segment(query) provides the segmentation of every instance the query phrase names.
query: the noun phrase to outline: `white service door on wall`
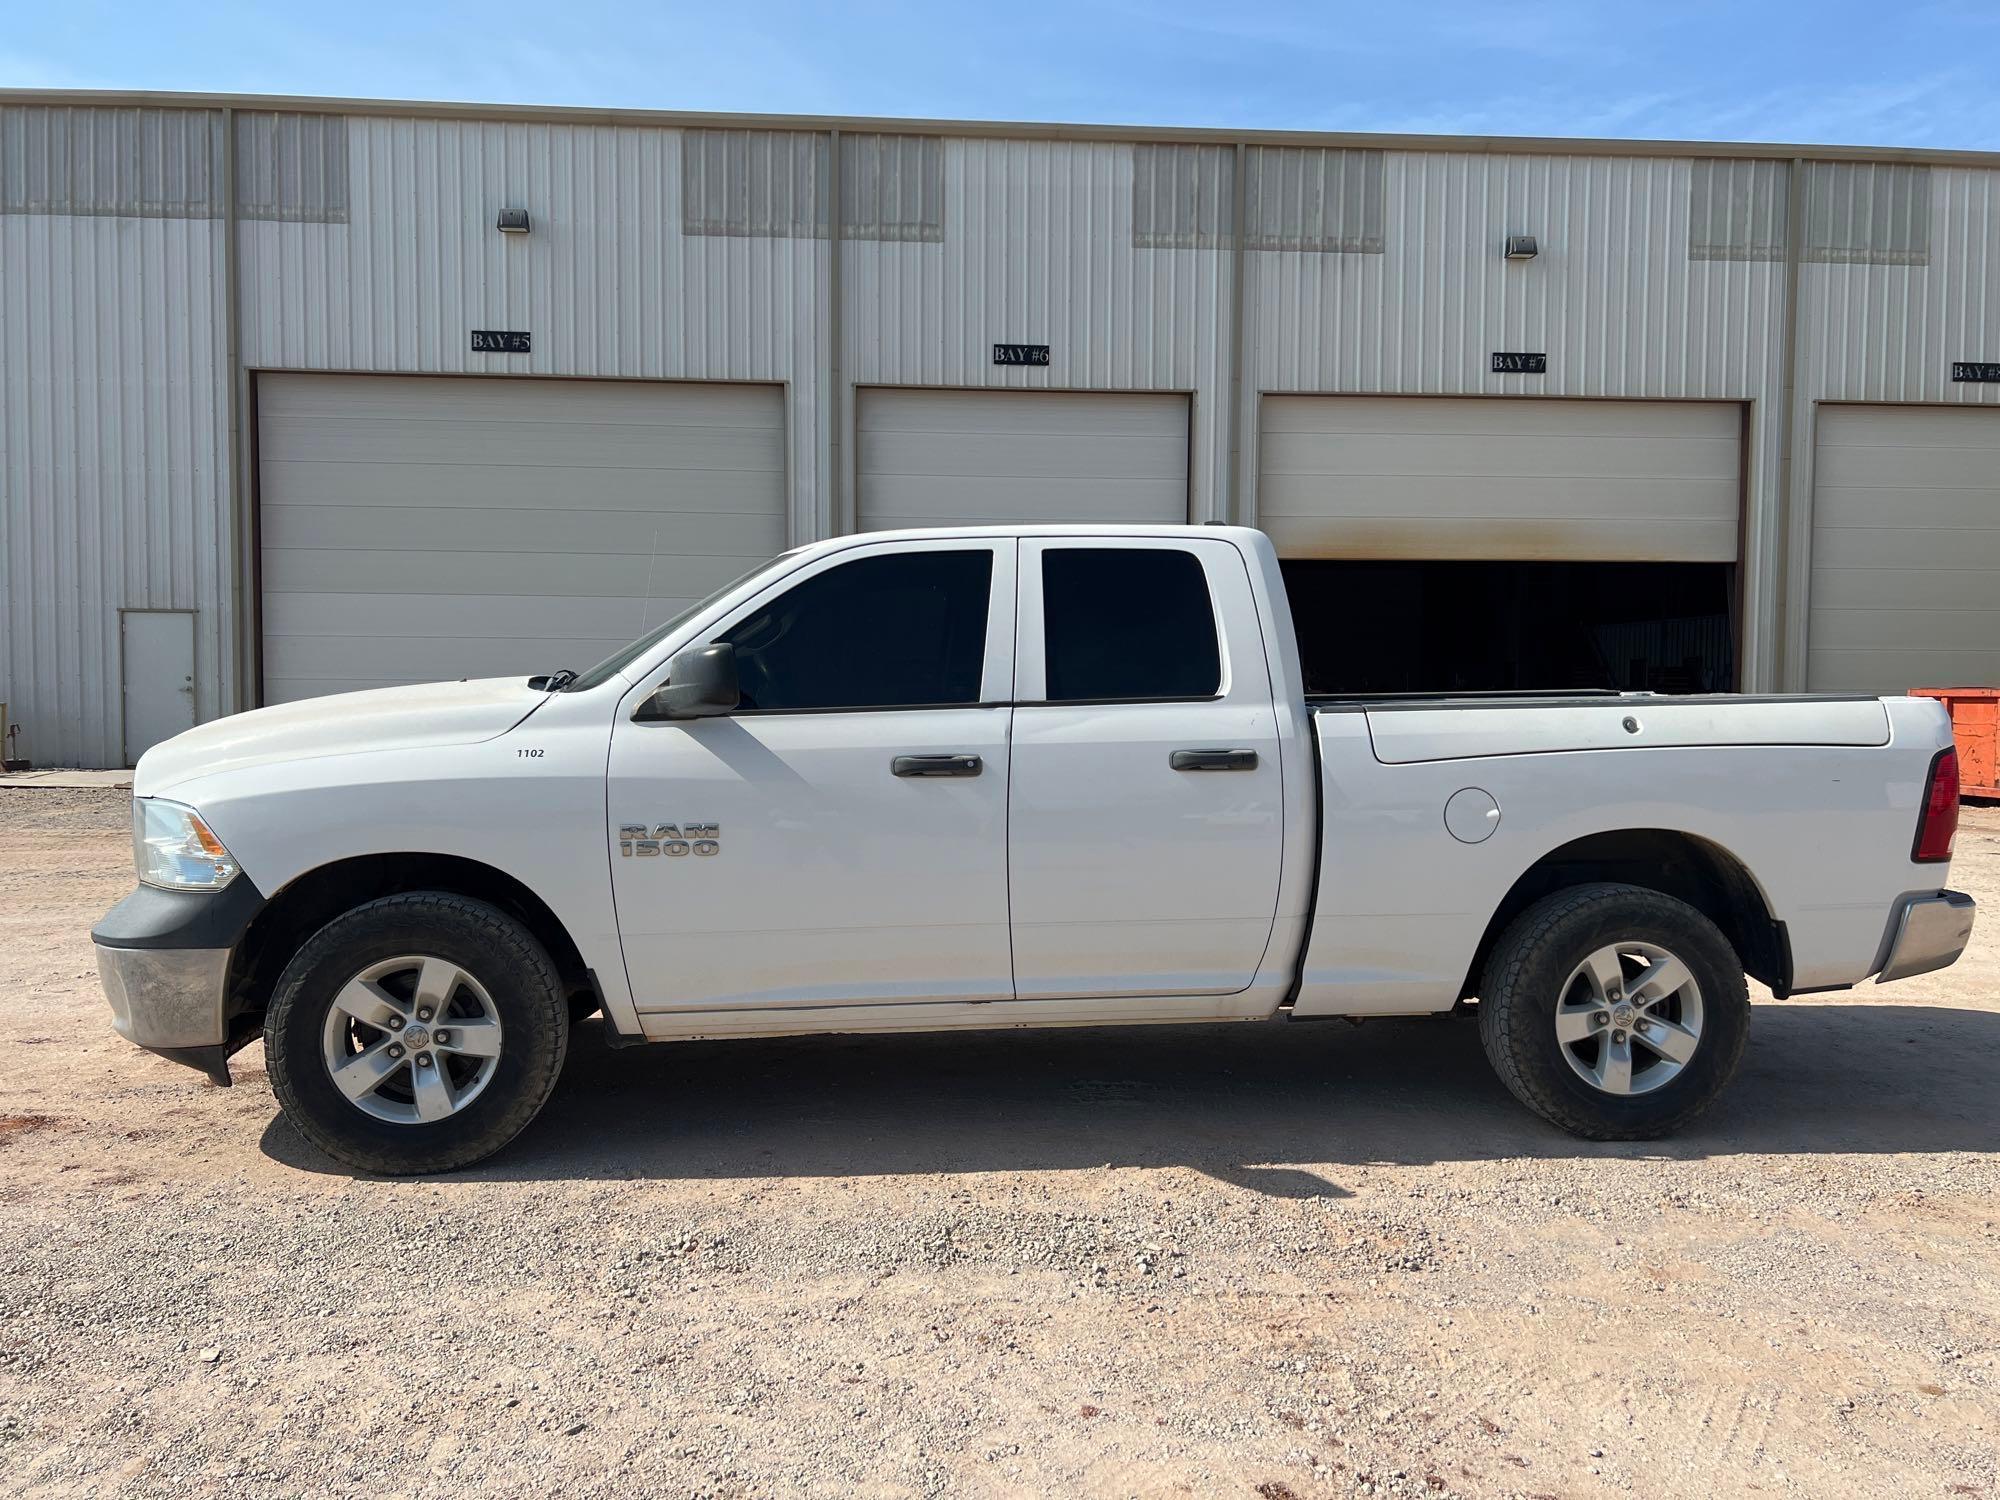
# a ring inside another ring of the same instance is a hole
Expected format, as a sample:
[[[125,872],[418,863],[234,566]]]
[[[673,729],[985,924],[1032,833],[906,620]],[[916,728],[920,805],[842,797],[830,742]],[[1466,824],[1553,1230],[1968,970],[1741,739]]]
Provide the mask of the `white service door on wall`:
[[[1809,690],[1901,693],[1911,688],[2000,684],[2000,410],[1992,407],[1912,407],[1825,405],[1817,413],[1806,682]]]
[[[265,373],[256,378],[264,702],[275,703],[363,687],[585,667],[785,548],[784,394],[779,386],[620,381]]]
[[[1420,560],[1730,562],[1739,554],[1742,407],[1734,404],[1495,397],[1478,398],[1266,395],[1261,402],[1257,519],[1284,557]]]
[[[857,399],[857,530],[869,531],[923,526],[1057,522],[1182,523],[1188,520],[1189,400],[1182,394],[883,388],[860,389]]]
[[[195,726],[195,672],[194,611],[185,610],[126,610],[121,619],[124,730],[123,737],[126,764],[133,764],[151,747]]]

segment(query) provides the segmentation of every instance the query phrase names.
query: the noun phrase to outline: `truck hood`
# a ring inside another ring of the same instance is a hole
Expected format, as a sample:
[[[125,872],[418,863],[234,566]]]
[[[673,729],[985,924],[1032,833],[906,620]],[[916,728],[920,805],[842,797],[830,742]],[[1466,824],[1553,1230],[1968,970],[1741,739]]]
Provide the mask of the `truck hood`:
[[[159,795],[196,778],[257,765],[361,752],[476,743],[508,732],[548,699],[548,693],[527,686],[526,677],[511,677],[410,685],[325,696],[242,713],[205,724],[154,746],[141,757],[134,776],[134,796]]]

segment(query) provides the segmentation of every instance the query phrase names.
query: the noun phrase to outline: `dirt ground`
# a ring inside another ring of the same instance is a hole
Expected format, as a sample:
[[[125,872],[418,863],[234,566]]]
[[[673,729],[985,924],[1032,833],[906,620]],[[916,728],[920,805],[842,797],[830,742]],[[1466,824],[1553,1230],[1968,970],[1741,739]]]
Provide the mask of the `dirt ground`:
[[[131,1048],[111,1033],[86,930],[131,884],[125,794],[0,789],[0,1487],[13,1494],[419,1495],[1174,1494],[1225,1496],[1970,1495],[2000,1491],[2000,809],[1967,810],[1953,880],[1987,907],[1974,950],[1954,969],[1907,984],[1757,1006],[1745,1069],[1713,1114],[1677,1140],[1645,1146],[1581,1144],[1543,1126],[1503,1093],[1465,1020],[738,1042],[610,1051],[586,1024],[549,1109],[513,1147],[474,1171],[424,1182],[358,1179],[309,1148],[278,1116],[258,1048],[239,1054],[233,1091]]]

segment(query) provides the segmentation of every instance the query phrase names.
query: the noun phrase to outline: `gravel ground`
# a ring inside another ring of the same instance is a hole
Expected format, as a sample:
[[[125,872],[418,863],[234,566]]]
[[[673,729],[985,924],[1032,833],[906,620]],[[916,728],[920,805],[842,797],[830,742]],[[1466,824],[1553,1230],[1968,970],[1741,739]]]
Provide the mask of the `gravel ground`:
[[[551,1106],[518,1143],[475,1171],[425,1182],[357,1179],[314,1151],[279,1118],[255,1048],[227,1092],[117,1039],[98,991],[86,928],[131,885],[125,794],[0,789],[0,1202],[0,1471],[11,1494],[791,1495],[1186,1494],[1205,1496],[1994,1495],[2000,1484],[2000,809],[1967,810],[1953,881],[1987,905],[1986,927],[1957,968],[1902,985],[1758,1006],[1744,1071],[1717,1110],[1677,1140],[1644,1146],[1580,1144],[1538,1123],[1503,1093],[1464,1020],[735,1042],[612,1051],[585,1025]]]

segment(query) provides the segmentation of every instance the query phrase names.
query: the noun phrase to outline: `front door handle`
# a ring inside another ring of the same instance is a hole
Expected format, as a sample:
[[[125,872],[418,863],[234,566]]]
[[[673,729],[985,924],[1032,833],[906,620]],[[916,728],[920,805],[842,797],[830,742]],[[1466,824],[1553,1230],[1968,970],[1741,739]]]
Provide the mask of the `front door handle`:
[[[1254,770],[1258,765],[1258,753],[1251,749],[1181,749],[1170,752],[1170,767],[1178,771],[1241,771]]]
[[[975,777],[981,775],[983,763],[979,754],[950,754],[900,755],[893,758],[892,765],[893,774],[898,777],[930,778],[935,777]]]

